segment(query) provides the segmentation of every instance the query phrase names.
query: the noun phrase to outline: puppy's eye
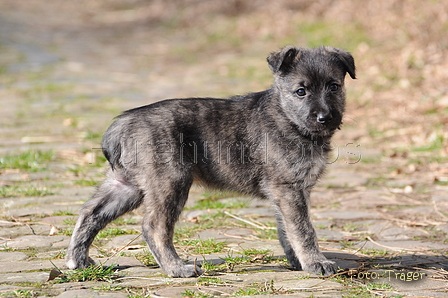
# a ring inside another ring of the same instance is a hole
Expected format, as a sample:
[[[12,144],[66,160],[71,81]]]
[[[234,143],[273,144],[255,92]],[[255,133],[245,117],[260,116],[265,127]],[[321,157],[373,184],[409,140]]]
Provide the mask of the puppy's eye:
[[[299,88],[296,92],[297,95],[301,97],[305,96],[306,94],[305,88]]]
[[[334,91],[333,92],[338,90],[339,89],[339,85],[334,83],[330,85],[330,91]]]

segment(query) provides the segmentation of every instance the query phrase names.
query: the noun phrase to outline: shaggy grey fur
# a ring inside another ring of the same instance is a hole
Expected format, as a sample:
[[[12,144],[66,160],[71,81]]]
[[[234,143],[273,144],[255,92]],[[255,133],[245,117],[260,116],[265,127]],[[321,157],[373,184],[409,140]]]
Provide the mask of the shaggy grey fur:
[[[265,91],[225,99],[205,98],[171,99],[127,111],[118,117],[105,133],[102,143],[103,152],[110,164],[107,178],[99,188],[93,198],[82,207],[67,253],[67,266],[72,269],[85,267],[93,263],[88,254],[88,249],[97,233],[109,222],[143,204],[146,211],[143,222],[143,235],[159,265],[171,277],[190,277],[199,275],[203,272],[199,266],[185,264],[176,253],[172,240],[174,227],[185,204],[193,181],[218,189],[238,191],[271,201],[277,212],[279,239],[289,261],[294,268],[325,275],[336,274],[336,264],[326,259],[319,249],[316,234],[310,219],[309,206],[310,191],[324,171],[330,149],[330,139],[341,124],[345,105],[344,81],[346,73],[355,78],[354,59],[348,52],[330,47],[307,49],[289,46],[269,55],[267,61],[274,75],[274,85]]]

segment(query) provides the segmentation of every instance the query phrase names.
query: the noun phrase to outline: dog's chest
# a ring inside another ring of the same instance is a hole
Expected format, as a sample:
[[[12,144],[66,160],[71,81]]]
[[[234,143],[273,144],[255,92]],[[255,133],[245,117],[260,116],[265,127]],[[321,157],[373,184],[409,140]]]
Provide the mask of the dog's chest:
[[[309,173],[310,177],[316,179],[322,174],[326,166],[327,160],[327,159],[323,154],[321,155],[313,158],[311,168],[310,166]]]
[[[300,161],[294,164],[294,168],[296,175],[297,181],[302,181],[305,187],[309,187],[314,185],[323,173],[327,165],[327,152],[320,147],[318,151],[316,148],[312,148],[312,150],[305,153],[306,154],[301,155],[299,159]]]

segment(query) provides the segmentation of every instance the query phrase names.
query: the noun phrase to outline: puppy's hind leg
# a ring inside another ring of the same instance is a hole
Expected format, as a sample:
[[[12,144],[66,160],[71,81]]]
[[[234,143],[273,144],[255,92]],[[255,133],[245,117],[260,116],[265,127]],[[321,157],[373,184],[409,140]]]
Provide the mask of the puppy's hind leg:
[[[71,238],[66,257],[66,264],[69,269],[83,268],[95,263],[88,257],[89,248],[98,232],[105,227],[108,223],[127,212],[136,208],[142,203],[143,195],[141,191],[136,187],[128,182],[120,172],[121,169],[109,170],[108,177],[100,186],[92,199],[86,202],[81,209],[78,219]]]
[[[191,277],[201,275],[202,271],[197,265],[186,265],[177,254],[173,244],[174,227],[183,208],[187,199],[189,189],[192,183],[192,179],[184,179],[174,180],[173,177],[170,179],[159,179],[154,187],[150,187],[151,191],[150,190],[144,200],[146,210],[146,214],[143,221],[143,235],[153,255],[158,263],[168,276],[173,277]]]

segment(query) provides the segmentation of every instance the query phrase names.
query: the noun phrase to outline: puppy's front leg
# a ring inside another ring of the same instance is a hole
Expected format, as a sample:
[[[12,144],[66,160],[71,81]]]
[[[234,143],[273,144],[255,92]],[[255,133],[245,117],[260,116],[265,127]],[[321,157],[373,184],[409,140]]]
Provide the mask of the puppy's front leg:
[[[279,194],[273,200],[278,212],[277,218],[279,225],[279,237],[288,259],[295,268],[300,269],[296,262],[297,258],[303,270],[316,274],[329,275],[337,273],[337,265],[332,261],[327,260],[325,256],[319,250],[317,238],[315,230],[311,222],[309,210],[309,191],[298,189],[289,185],[286,187],[282,187],[273,192]]]
[[[300,263],[293,248],[292,247],[290,242],[286,234],[285,227],[283,220],[283,216],[281,212],[277,212],[277,225],[278,237],[282,247],[283,247],[286,257],[291,266],[295,268],[297,270],[302,270],[301,264]]]

